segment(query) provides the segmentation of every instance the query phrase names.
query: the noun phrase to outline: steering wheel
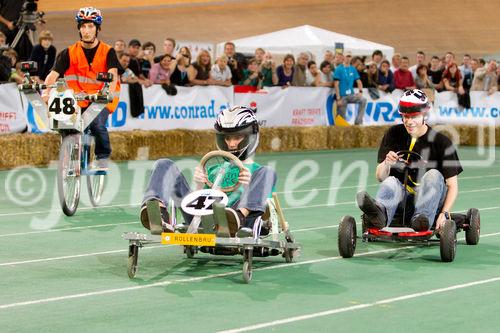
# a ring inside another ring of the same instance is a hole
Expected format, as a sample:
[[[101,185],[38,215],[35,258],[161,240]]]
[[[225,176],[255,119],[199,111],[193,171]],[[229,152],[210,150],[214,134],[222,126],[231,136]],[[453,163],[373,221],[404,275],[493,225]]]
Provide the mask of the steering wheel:
[[[234,165],[239,168],[240,173],[244,169],[244,165],[236,156],[229,152],[220,150],[215,150],[217,151],[212,151],[203,156],[200,161],[200,165],[206,174],[207,172],[206,167],[207,161],[214,157],[220,157]],[[228,187],[220,188],[221,191],[226,192],[232,192],[240,186],[240,182],[238,181],[233,185]],[[211,188],[213,187],[213,183],[207,178],[206,184]]]
[[[403,172],[406,169],[418,169],[426,165],[428,161],[425,161],[421,155],[413,151],[407,150],[402,150],[395,153],[398,155],[404,155],[391,167]]]

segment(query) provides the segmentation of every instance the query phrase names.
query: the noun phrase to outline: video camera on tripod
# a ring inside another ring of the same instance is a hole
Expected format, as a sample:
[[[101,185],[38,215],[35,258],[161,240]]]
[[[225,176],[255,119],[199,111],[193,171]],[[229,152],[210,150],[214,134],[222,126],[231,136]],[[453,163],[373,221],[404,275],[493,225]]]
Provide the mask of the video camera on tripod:
[[[15,48],[24,33],[27,34],[32,45],[34,45],[38,39],[36,28],[35,24],[40,23],[45,23],[42,17],[46,14],[43,12],[38,12],[38,7],[37,0],[25,0],[21,10],[20,16],[16,24],[19,30],[11,45],[12,48]]]

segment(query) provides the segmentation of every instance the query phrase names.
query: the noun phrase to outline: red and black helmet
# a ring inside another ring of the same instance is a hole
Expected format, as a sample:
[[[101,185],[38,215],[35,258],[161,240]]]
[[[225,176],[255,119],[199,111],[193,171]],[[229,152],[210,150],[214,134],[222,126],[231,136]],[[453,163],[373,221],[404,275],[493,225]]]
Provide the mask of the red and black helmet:
[[[430,107],[429,101],[427,96],[422,90],[416,89],[411,89],[413,90],[408,90],[404,92],[399,102],[399,114],[406,116],[416,116],[420,114],[425,113]]]

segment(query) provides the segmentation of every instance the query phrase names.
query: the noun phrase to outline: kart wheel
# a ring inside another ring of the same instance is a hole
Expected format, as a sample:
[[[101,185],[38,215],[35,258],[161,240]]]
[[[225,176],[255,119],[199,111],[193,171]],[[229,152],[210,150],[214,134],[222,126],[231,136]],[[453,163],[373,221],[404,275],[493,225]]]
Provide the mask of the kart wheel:
[[[477,245],[479,241],[480,235],[480,215],[478,209],[474,208],[472,208],[468,210],[466,220],[469,225],[469,228],[465,231],[466,239],[466,243],[469,245]]]
[[[80,134],[73,134],[62,136],[57,173],[57,178],[58,194],[61,207],[65,215],[72,216],[76,211],[79,202],[80,192]]]
[[[451,262],[454,260],[456,252],[456,246],[457,242],[456,237],[456,224],[451,220],[446,220],[441,228],[440,233],[441,236],[440,241],[440,250],[441,260],[444,262]]]
[[[351,216],[344,216],[341,221],[339,225],[338,232],[338,247],[340,255],[344,258],[351,258],[354,254],[356,246],[356,224],[355,219]]]
[[[87,176],[87,189],[90,201],[93,207],[97,207],[101,199],[104,188],[105,175],[100,173],[98,174],[94,174],[93,175],[91,171]],[[84,144],[84,153],[87,160],[87,169],[91,166],[95,164],[95,138],[92,136],[88,136],[88,144]]]
[[[252,266],[253,250],[251,249],[245,249],[244,252],[243,274],[243,278],[244,282],[248,284],[251,281],[252,277]]]
[[[284,251],[283,255],[284,255],[286,263],[292,263],[293,261],[294,256],[293,255],[294,253],[293,249],[286,248]]]
[[[138,257],[139,249],[137,245],[133,244],[129,246],[129,252],[127,270],[128,275],[130,279],[134,278],[137,272],[138,268]]]
[[[194,257],[197,252],[197,248],[194,246],[186,246],[184,247],[187,258],[191,259],[194,258]]]

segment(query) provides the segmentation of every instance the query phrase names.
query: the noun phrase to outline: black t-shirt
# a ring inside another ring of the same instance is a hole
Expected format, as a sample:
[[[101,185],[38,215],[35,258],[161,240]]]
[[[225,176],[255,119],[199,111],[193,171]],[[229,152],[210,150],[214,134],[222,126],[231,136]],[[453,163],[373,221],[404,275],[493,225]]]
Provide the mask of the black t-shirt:
[[[68,47],[59,53],[57,57],[55,65],[53,69],[55,71],[61,76],[66,72],[70,65],[70,61]],[[111,47],[107,54],[106,61],[106,65],[107,69],[120,68],[120,64],[118,61],[116,53],[114,49]],[[94,48],[90,49],[82,48],[89,64],[91,66],[95,55],[99,46],[100,42]]]
[[[139,59],[130,57],[130,61],[128,67],[134,74],[138,77],[142,75],[142,70],[141,65],[139,61]]]
[[[420,154],[427,163],[421,171],[415,170],[409,175],[414,179],[419,179],[427,171],[431,169],[437,169],[443,176],[446,179],[460,174],[463,170],[461,166],[457,152],[450,139],[444,135],[428,127],[427,132],[422,136],[418,138],[412,150],[413,151]],[[378,163],[384,161],[388,152],[391,151],[397,152],[403,150],[409,150],[411,141],[411,137],[402,123],[391,127],[385,134],[382,140],[378,153]],[[392,168],[390,172],[390,176],[394,176],[404,183],[404,174],[396,169]]]
[[[429,69],[426,74],[430,77],[433,84],[438,84],[441,82],[443,73],[443,70],[437,69],[439,70],[433,71]]]

